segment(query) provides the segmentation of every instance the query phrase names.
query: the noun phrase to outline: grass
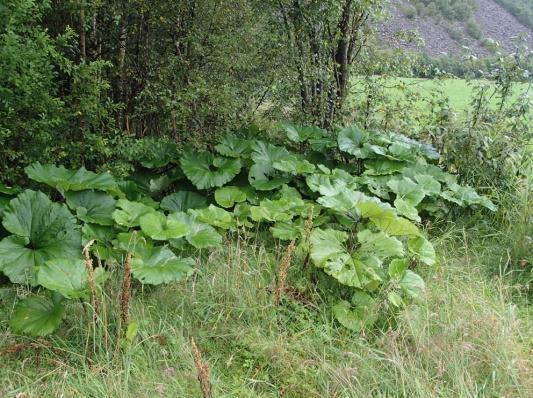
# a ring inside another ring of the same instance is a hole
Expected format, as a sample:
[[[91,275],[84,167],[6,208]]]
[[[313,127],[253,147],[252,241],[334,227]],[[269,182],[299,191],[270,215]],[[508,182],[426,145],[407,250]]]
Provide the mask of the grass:
[[[395,77],[391,77],[386,79],[385,86],[387,86],[386,92],[395,97],[399,97],[404,90],[398,87],[401,85],[410,90],[420,95],[419,103],[421,107],[427,108],[427,102],[430,98],[432,93],[437,90],[442,90],[446,98],[448,98],[450,106],[457,112],[461,113],[469,109],[473,96],[473,84],[468,84],[466,80],[458,78],[440,79],[407,78]],[[516,87],[511,96],[511,101],[518,99],[520,95],[527,90],[528,83],[519,83]],[[361,83],[354,81],[355,88],[351,92],[359,92],[357,86]],[[493,97],[490,104],[496,105],[499,98]]]
[[[274,303],[274,281],[284,249],[272,250],[241,240],[230,241],[223,249],[203,257],[197,274],[185,283],[155,288],[135,288],[130,318],[139,323],[139,331],[132,344],[120,343],[125,348],[117,349],[113,335],[106,340],[103,329],[114,330],[110,319],[90,334],[81,306],[73,305],[74,316],[69,317],[59,333],[45,340],[32,340],[10,334],[5,324],[0,324],[0,347],[5,347],[0,362],[0,397],[201,397],[190,341],[193,336],[204,360],[209,364],[214,397],[513,397],[529,397],[533,392],[532,321],[520,288],[494,272],[501,268],[506,252],[500,236],[484,236],[477,231],[475,239],[458,228],[448,228],[433,235],[441,260],[435,268],[424,271],[427,283],[427,294],[421,305],[409,307],[397,319],[396,327],[381,332],[359,335],[348,332],[332,320],[327,297],[308,282],[311,270],[302,268],[302,256],[297,252],[289,269],[286,284],[300,289],[300,294],[284,295],[279,306]],[[119,277],[105,301],[108,314],[118,313]],[[13,353],[5,352],[5,348],[21,342],[33,344]],[[4,291],[4,297],[9,303],[9,292]]]

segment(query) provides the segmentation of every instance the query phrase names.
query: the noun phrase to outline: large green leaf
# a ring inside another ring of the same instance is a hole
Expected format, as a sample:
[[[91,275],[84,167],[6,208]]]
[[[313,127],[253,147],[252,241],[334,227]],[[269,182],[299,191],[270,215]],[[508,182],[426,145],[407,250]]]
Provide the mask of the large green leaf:
[[[253,146],[252,159],[256,164],[263,164],[267,165],[272,166],[274,162],[283,160],[290,156],[289,152],[286,148],[265,143],[261,141],[256,141]]]
[[[341,231],[330,229],[324,230],[317,228],[312,232],[310,239],[311,247],[310,256],[316,266],[321,268],[328,274],[336,279],[342,284],[354,287],[362,287],[360,276],[363,274],[361,268],[362,263],[354,260],[347,251],[344,244],[348,237],[346,233]]]
[[[130,228],[132,227],[139,226],[139,221],[142,216],[156,211],[154,208],[138,202],[135,202],[124,199],[119,199],[116,204],[117,208],[112,214],[113,219],[118,225]]]
[[[249,171],[248,179],[251,186],[255,189],[259,191],[270,191],[276,189],[289,182],[289,179],[284,177],[270,177],[269,175],[273,174],[275,170],[271,165],[267,164],[253,164]]]
[[[183,171],[189,180],[199,189],[204,189],[222,186],[230,181],[240,172],[241,166],[240,159],[236,158],[215,157],[211,154],[206,152],[195,152],[188,150],[183,153],[181,160],[181,166]]]
[[[388,185],[396,195],[396,198],[394,204],[400,214],[416,221],[420,221],[416,207],[421,202],[425,196],[425,192],[418,184],[414,183],[411,179],[403,177],[402,179],[396,179],[389,181]]]
[[[247,197],[246,193],[240,188],[236,186],[227,186],[219,188],[215,191],[215,201],[221,206],[226,208],[233,207],[237,203],[244,202]]]
[[[73,259],[53,259],[48,261],[43,265],[38,268],[37,278],[40,285],[48,289],[59,293],[66,298],[71,299],[86,297],[90,291],[89,282],[89,272],[83,260]],[[95,272],[95,282],[102,282],[105,278],[105,271],[98,267]]]
[[[294,142],[299,142],[297,143],[314,140],[313,141],[319,140],[323,138],[327,135],[327,131],[316,126],[301,126],[293,125],[288,123],[284,123],[280,125],[285,131],[288,139]]]
[[[433,176],[425,174],[419,174],[414,177],[420,188],[426,195],[436,195],[440,193],[441,189],[441,185]]]
[[[368,151],[363,148],[363,144],[368,138],[366,133],[354,126],[343,128],[343,129],[339,131],[337,138],[338,144],[339,149],[344,152],[348,153],[357,157],[358,158],[367,158],[369,154]]]
[[[222,242],[222,237],[213,226],[198,221],[194,215],[181,212],[179,213],[173,213],[172,215],[175,220],[179,220],[182,224],[187,225],[188,232],[185,236],[185,240],[195,248],[199,249],[219,246]],[[171,244],[176,246],[177,240],[171,240]],[[184,239],[180,240],[182,247],[184,244]]]
[[[335,169],[326,174],[314,173],[306,177],[306,183],[312,191],[317,192],[324,196],[333,196],[345,190],[353,190],[357,188],[357,184],[356,179],[347,172],[340,169]]]
[[[305,206],[305,202],[301,199],[297,197],[282,197],[282,198],[275,200],[268,199],[261,201],[259,206],[254,206],[250,207],[250,215],[251,219],[257,222],[264,221],[288,221],[301,212]]]
[[[364,173],[366,175],[376,176],[389,175],[402,172],[407,165],[403,162],[393,160],[383,159],[379,159],[377,160],[370,160],[366,161],[364,165],[366,169]]]
[[[195,263],[192,258],[178,258],[167,246],[159,246],[161,247],[144,248],[135,253],[132,263],[132,270],[134,277],[143,283],[157,285],[164,283],[178,282],[185,278],[192,273]]]
[[[185,191],[178,191],[167,196],[163,198],[160,204],[161,209],[166,210],[172,212],[184,212],[190,209],[195,209],[207,207],[207,201],[205,197],[195,192]]]
[[[461,186],[455,183],[450,183],[452,184],[448,184],[449,190],[445,191],[441,193],[441,197],[447,200],[455,203],[461,206],[468,205],[479,205],[483,206],[492,211],[494,211],[498,208],[485,196],[480,196],[472,187],[468,186]]]
[[[44,336],[49,334],[56,330],[62,321],[64,314],[64,305],[58,300],[54,300],[48,297],[36,296],[32,296],[21,300],[16,304],[14,312],[10,321],[10,327],[14,332],[28,334],[34,336]]]
[[[222,236],[211,226],[203,223],[195,222],[190,223],[190,231],[186,238],[187,242],[197,249],[212,247],[218,247],[222,242]]]
[[[371,218],[372,222],[380,229],[387,234],[391,236],[416,236],[420,235],[420,232],[416,225],[415,225],[405,218],[399,217],[390,218],[386,217],[382,218]]]
[[[348,190],[344,190],[339,193],[335,195],[331,196],[326,196],[318,198],[316,201],[326,208],[330,208],[338,212],[344,213],[348,213],[352,211],[358,203],[368,201],[372,199],[361,192]]]
[[[422,236],[416,236],[418,237],[413,237],[408,240],[408,247],[409,251],[418,257],[420,261],[428,265],[433,265],[436,261],[436,254],[432,244],[426,239]]]
[[[112,214],[115,209],[115,199],[111,196],[105,193],[96,191],[89,190],[87,191],[76,191],[66,192],[65,195],[66,202],[69,207],[76,212],[78,219],[88,223],[92,223],[102,225],[113,225],[114,222]]]
[[[189,226],[186,221],[179,214],[173,213],[167,216],[159,212],[151,212],[140,217],[139,222],[142,230],[146,235],[155,240],[162,240],[177,239],[186,236],[189,232]]]
[[[189,214],[194,215],[199,222],[205,223],[219,228],[226,229],[234,228],[236,226],[233,214],[223,209],[213,205],[211,205],[208,207],[203,209],[189,210]]]
[[[0,270],[15,283],[35,282],[35,267],[43,264],[48,260],[54,258],[81,258],[81,235],[75,219],[65,205],[61,205],[51,202],[47,196],[40,192],[26,190],[14,199],[10,203],[5,211],[3,225],[7,230],[14,235],[3,239],[0,243]]]
[[[425,284],[422,278],[418,274],[408,269],[400,282],[400,287],[404,293],[412,299],[417,301],[421,299],[425,290]]]
[[[333,306],[333,313],[336,319],[345,327],[355,332],[360,332],[366,327],[370,327],[377,319],[378,315],[375,309],[375,305],[376,301],[368,294],[362,291],[357,291],[352,298],[352,305],[350,302],[343,300]]]
[[[313,173],[316,169],[314,165],[305,159],[295,155],[292,155],[284,159],[278,160],[273,162],[273,168],[280,171],[289,173],[297,175],[300,174],[308,174]]]
[[[236,158],[248,157],[251,152],[252,142],[248,140],[238,138],[232,135],[228,135],[223,138],[218,145],[215,146],[215,150],[219,153],[224,156]]]
[[[108,173],[97,174],[87,170],[83,167],[77,170],[69,170],[62,166],[49,165],[43,165],[38,162],[30,165],[25,168],[25,172],[32,180],[46,184],[60,190],[65,191],[102,190],[114,194],[119,194],[121,193],[114,178]]]
[[[386,235],[385,233],[381,232],[374,233],[369,230],[364,230],[357,233],[357,238],[360,244],[359,253],[369,255],[374,255],[382,259],[390,257],[400,257],[404,255],[404,251],[402,243],[398,239]]]

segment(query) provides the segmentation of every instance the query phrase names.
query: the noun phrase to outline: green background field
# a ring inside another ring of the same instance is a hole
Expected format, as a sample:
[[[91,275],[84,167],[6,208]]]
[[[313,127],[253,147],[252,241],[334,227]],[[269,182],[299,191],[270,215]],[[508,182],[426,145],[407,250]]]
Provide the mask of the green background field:
[[[468,82],[463,79],[432,79],[410,78],[391,77],[386,79],[387,91],[392,95],[398,96],[402,90],[399,88],[402,83],[411,91],[416,90],[420,92],[421,96],[421,105],[425,102],[424,99],[429,99],[432,91],[441,88],[449,100],[450,106],[455,110],[459,112],[465,111],[472,100],[474,87],[481,82],[475,81]],[[511,99],[515,100],[528,89],[529,84],[525,83],[515,84]],[[355,80],[352,92],[356,93],[359,92],[361,81]],[[491,103],[495,105],[498,103],[498,97],[493,95]],[[493,92],[491,90],[489,95]]]

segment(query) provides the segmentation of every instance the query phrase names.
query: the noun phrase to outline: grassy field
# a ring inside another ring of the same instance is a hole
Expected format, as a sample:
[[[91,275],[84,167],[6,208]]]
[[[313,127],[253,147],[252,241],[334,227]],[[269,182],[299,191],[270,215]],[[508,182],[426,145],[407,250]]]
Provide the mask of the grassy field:
[[[497,245],[503,236],[488,237],[475,231],[470,234],[457,227],[433,231],[441,260],[437,267],[423,271],[427,282],[427,293],[422,304],[408,308],[398,319],[395,328],[361,335],[350,333],[332,320],[326,294],[309,287],[300,293],[285,296],[279,306],[273,303],[272,285],[283,249],[268,251],[252,242],[230,241],[222,250],[202,259],[198,273],[185,284],[135,291],[131,318],[139,321],[139,331],[132,343],[118,347],[116,338],[105,333],[112,325],[103,324],[90,332],[81,307],[76,307],[79,315],[69,318],[59,333],[45,340],[31,340],[11,335],[3,324],[0,330],[1,363],[0,370],[0,397],[201,397],[190,341],[194,337],[210,370],[215,397],[529,397],[533,391],[532,324],[528,306],[523,306],[520,288],[493,274],[505,264],[505,247]],[[294,288],[305,286],[303,279],[310,271],[302,268],[302,258],[297,256],[289,270],[289,281]],[[106,297],[107,313],[117,311],[118,296]],[[9,292],[4,292],[3,311],[9,311]]]
[[[443,79],[398,78],[391,77],[386,79],[385,86],[389,87],[385,90],[392,95],[398,97],[404,90],[400,86],[420,94],[420,105],[425,106],[425,100],[429,99],[433,91],[438,90],[442,90],[449,101],[450,106],[457,112],[462,112],[468,109],[473,97],[473,86],[483,82],[475,81],[468,83],[466,80],[457,78]],[[511,96],[512,101],[518,99],[521,94],[528,89],[528,84],[523,83],[517,85]],[[353,92],[359,92],[358,88],[361,83],[356,80],[354,84]],[[498,100],[497,96],[493,96],[491,100],[491,104],[498,105]]]

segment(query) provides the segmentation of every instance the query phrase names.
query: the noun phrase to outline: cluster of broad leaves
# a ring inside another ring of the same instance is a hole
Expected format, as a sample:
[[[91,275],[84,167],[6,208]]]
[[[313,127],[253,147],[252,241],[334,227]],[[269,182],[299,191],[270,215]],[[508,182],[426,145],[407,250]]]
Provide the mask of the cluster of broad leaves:
[[[52,201],[44,192],[9,188],[0,184],[0,215],[3,227],[0,231],[0,270],[11,282],[36,287],[39,293],[18,301],[10,324],[15,331],[38,335],[48,334],[57,328],[64,316],[65,300],[89,298],[91,278],[101,290],[111,268],[120,266],[129,252],[132,257],[132,274],[141,284],[159,284],[179,281],[194,272],[194,252],[219,246],[226,232],[244,229],[267,230],[274,239],[297,241],[300,249],[307,251],[314,264],[347,288],[333,309],[336,318],[347,328],[358,330],[376,320],[377,291],[386,286],[388,306],[399,307],[419,298],[425,283],[412,269],[418,263],[433,265],[436,261],[433,247],[418,227],[421,217],[430,217],[452,205],[495,207],[490,201],[470,188],[458,185],[453,176],[442,171],[437,165],[438,153],[429,145],[395,134],[362,131],[355,127],[344,128],[332,134],[318,128],[284,125],[288,140],[287,145],[280,146],[255,139],[227,136],[210,152],[200,152],[189,148],[180,153],[164,148],[149,159],[141,159],[139,168],[127,178],[118,180],[108,173],[97,174],[86,169],[70,170],[52,165],[31,164],[25,171],[29,178],[58,190],[57,201]],[[83,260],[81,249],[89,243],[96,267],[93,271]]]

